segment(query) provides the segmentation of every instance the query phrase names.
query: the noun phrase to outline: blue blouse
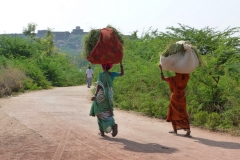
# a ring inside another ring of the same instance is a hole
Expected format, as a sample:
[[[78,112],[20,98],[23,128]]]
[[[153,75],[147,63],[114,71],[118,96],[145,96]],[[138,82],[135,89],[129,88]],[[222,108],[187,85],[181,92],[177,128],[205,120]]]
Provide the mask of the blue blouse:
[[[115,77],[120,76],[120,73],[118,72],[111,72],[111,77],[113,81]]]

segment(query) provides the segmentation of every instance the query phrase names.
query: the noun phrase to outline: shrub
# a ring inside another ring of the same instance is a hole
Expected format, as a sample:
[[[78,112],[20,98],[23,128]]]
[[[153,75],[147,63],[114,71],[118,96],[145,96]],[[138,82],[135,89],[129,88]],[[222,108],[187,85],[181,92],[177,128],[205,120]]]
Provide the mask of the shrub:
[[[208,117],[208,113],[205,111],[201,111],[199,112],[194,115],[194,119],[193,124],[196,126],[204,126],[206,124]]]
[[[34,86],[36,85],[38,89],[43,89],[41,88],[47,89],[51,87],[51,83],[47,80],[44,74],[44,71],[41,70],[37,64],[33,59],[28,59],[26,60],[18,61],[18,64],[21,69],[25,72],[27,77],[31,78],[34,81],[32,81]],[[31,88],[27,88],[25,89],[29,89]]]
[[[240,121],[240,111],[237,109],[232,109],[230,110],[229,110],[221,114],[222,120],[221,127],[226,128],[230,128],[236,126],[234,127],[239,127]]]
[[[217,127],[217,126],[221,124],[221,118],[219,114],[214,112],[212,113],[208,116],[207,122],[207,126],[210,130],[211,129],[215,130]]]
[[[13,92],[18,92],[23,88],[23,84],[24,82],[27,78],[24,72],[16,68],[0,68],[0,97],[3,97],[5,95],[9,95]]]

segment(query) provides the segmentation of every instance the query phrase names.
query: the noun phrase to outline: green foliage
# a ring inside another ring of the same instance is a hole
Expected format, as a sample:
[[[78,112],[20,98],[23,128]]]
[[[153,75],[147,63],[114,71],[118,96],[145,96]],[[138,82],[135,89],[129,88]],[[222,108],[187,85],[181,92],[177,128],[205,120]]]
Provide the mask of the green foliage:
[[[184,48],[183,44],[180,44],[173,43],[169,44],[166,48],[161,54],[162,55],[165,57],[167,57],[173,54],[179,53],[183,53],[185,51]]]
[[[39,40],[42,40],[40,41],[41,43],[44,47],[43,55],[44,54],[48,56],[50,56],[56,52],[56,49],[53,38],[54,38],[54,36],[50,29],[48,27],[48,29],[44,38]]]
[[[205,111],[201,111],[199,112],[194,115],[194,119],[193,124],[196,126],[205,126],[206,123],[208,118],[208,113]]]
[[[14,37],[5,35],[1,35],[3,36],[0,36],[0,55],[1,55],[7,58],[28,58],[36,54],[40,54],[40,51],[44,49],[42,48],[45,47],[34,40],[29,38],[23,37]]]
[[[22,70],[25,72],[26,76],[30,78],[31,80],[26,81],[25,85],[26,84],[27,84],[26,87],[29,86],[33,85],[34,90],[37,89],[46,89],[50,88],[51,84],[44,75],[44,73],[39,67],[36,62],[32,59],[28,59],[24,60],[15,60],[16,66],[17,66]],[[31,87],[27,88],[25,89],[31,89]]]
[[[212,113],[208,116],[207,123],[207,125],[206,125],[208,128],[213,130],[217,128],[217,126],[221,124],[222,122],[221,123],[221,118],[219,114],[214,112]]]
[[[4,56],[0,55],[0,67],[3,68],[8,68],[6,67],[11,64],[8,63],[11,63],[11,61],[7,58]]]
[[[76,64],[73,63],[66,54],[58,52],[53,40],[53,35],[49,28],[44,38],[38,38],[33,36],[33,32],[35,29],[35,25],[32,24],[27,27],[29,28],[24,30],[26,37],[16,36],[0,35],[0,65],[1,73],[5,69],[9,68],[13,68],[14,71],[18,69],[16,73],[14,72],[17,77],[12,77],[7,74],[1,74],[0,80],[1,79],[3,80],[7,78],[9,83],[13,84],[14,87],[7,87],[11,89],[1,94],[10,94],[15,91],[33,90],[40,89],[47,89],[52,87],[50,86],[68,86],[79,85],[85,83],[85,74],[79,71]],[[18,77],[20,77],[20,73],[22,73],[26,76],[22,81],[21,79],[21,84],[15,83]],[[7,86],[7,81],[2,82],[2,86]]]
[[[26,36],[30,36],[32,38],[36,36],[36,33],[35,32],[37,24],[31,23],[29,23],[27,28],[24,28],[23,30],[23,34]]]
[[[67,56],[63,55],[59,54],[60,55],[54,55],[54,56],[38,58],[37,61],[38,65],[40,68],[40,69],[44,71],[44,76],[45,76],[47,80],[51,82],[53,86],[70,86],[79,84],[83,84],[85,81],[84,82],[85,75],[83,72],[79,72],[77,68],[76,67],[71,65],[70,60],[65,57]]]
[[[107,25],[106,29],[107,28],[111,28],[117,37],[121,44],[124,44],[123,36],[122,36],[121,32],[120,32],[115,28],[111,25]]]
[[[100,30],[101,29],[92,29],[89,33],[84,36],[84,46],[83,51],[82,53],[83,57],[87,57],[87,55],[89,55],[92,51],[95,46],[96,45],[101,33]]]

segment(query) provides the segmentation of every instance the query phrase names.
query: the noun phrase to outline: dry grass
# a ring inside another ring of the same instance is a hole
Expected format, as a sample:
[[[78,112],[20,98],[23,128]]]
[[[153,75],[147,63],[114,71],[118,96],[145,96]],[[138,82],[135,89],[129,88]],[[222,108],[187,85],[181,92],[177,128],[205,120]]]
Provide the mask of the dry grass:
[[[24,72],[18,69],[14,68],[0,68],[0,97],[6,96],[7,95],[11,95],[13,91],[14,92],[17,92],[21,90],[22,87],[23,89],[23,81],[27,79],[27,78]]]

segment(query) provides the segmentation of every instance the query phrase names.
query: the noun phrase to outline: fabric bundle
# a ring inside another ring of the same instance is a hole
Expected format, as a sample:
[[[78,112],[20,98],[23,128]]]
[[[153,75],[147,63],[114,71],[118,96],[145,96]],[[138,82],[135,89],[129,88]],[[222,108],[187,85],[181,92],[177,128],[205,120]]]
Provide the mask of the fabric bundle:
[[[84,38],[84,45],[83,54],[86,59],[90,62],[94,64],[116,64],[120,62],[122,60],[123,56],[123,46],[122,48],[123,41],[120,34],[115,28],[109,26],[106,28],[94,30],[91,30],[89,34]]]
[[[183,73],[188,74],[194,71],[199,64],[199,60],[194,50],[191,46],[192,45],[188,44],[184,41],[180,41],[173,44],[171,45],[161,54],[160,59],[160,64],[161,64],[163,69],[165,70],[172,71],[178,73]]]

